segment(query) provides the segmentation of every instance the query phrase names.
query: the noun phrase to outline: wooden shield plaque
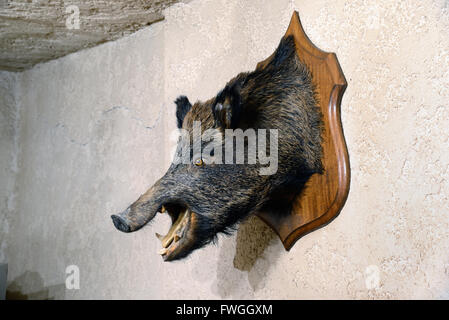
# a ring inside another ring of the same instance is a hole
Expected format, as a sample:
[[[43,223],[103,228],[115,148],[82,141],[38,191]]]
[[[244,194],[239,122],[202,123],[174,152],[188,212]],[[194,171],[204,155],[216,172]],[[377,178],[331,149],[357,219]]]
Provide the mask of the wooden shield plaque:
[[[324,130],[322,134],[323,162],[324,174],[315,174],[309,179],[303,192],[295,198],[292,209],[290,214],[283,217],[272,215],[268,212],[258,212],[257,215],[271,227],[279,236],[286,250],[290,249],[300,237],[328,223],[339,214],[347,198],[350,182],[350,172],[349,159],[340,118],[340,106],[342,97],[347,85],[346,81],[335,54],[322,51],[311,42],[305,33],[301,24],[298,14],[295,10],[285,36],[293,35],[296,43],[297,53],[300,59],[308,68],[311,73],[316,90],[319,106],[323,115],[324,125]],[[273,56],[273,55],[258,64],[256,68],[264,68]]]

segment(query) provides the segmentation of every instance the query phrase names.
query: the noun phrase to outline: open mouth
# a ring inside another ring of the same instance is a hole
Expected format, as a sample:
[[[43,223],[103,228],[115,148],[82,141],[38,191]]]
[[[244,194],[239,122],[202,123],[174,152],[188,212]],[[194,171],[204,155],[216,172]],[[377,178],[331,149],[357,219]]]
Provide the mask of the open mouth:
[[[173,204],[165,203],[158,211],[162,214],[166,213],[170,216],[172,224],[168,232],[165,236],[156,233],[157,238],[161,241],[162,249],[158,252],[165,261],[173,260],[176,255],[181,252],[184,248],[189,246],[188,233],[191,221],[192,211],[187,207],[177,204]]]

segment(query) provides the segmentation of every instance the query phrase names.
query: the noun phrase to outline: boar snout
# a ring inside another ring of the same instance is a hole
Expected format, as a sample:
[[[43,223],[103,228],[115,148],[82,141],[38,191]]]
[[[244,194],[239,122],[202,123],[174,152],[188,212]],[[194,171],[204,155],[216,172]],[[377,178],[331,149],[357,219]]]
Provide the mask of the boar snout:
[[[113,221],[113,223],[116,228],[117,229],[123,232],[127,233],[132,231],[126,219],[120,216],[116,215],[111,215],[111,217]]]
[[[157,208],[142,208],[134,206],[131,206],[121,213],[117,215],[111,215],[112,220],[115,227],[119,230],[126,233],[137,231],[150,221],[155,216],[157,212]]]
[[[159,193],[159,182],[158,182],[144,194],[136,201],[125,210],[117,215],[111,215],[112,220],[115,227],[119,230],[126,233],[137,231],[154,218],[156,214],[161,208],[161,199],[154,196]]]

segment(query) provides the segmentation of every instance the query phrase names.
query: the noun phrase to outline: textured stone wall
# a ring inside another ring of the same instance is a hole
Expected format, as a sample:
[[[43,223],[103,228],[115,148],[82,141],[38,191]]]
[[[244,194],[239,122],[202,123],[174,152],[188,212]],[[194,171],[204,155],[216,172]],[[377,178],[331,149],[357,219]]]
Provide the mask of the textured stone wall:
[[[187,4],[177,4],[165,11],[165,20],[127,37],[38,66],[18,75],[21,117],[17,207],[11,220],[7,253],[10,291],[30,297],[85,298],[341,298],[449,298],[449,175],[449,55],[449,18],[447,1],[419,0],[343,1],[195,0]],[[187,260],[165,264],[156,253],[160,245],[153,233],[168,230],[167,217],[160,216],[150,225],[131,235],[120,233],[113,228],[109,215],[125,208],[163,174],[170,162],[170,135],[175,128],[173,99],[179,94],[187,94],[191,101],[212,97],[235,73],[255,68],[256,63],[272,53],[286,29],[294,8],[298,10],[307,34],[323,50],[336,52],[348,82],[342,105],[342,119],[351,161],[352,177],[349,198],[339,217],[327,226],[302,238],[289,252],[285,252],[280,241],[269,228],[256,218],[248,219],[232,237],[220,237],[219,243],[196,252]],[[80,290],[65,290],[65,267],[73,264],[80,266]]]
[[[0,55],[0,70],[18,71],[27,69],[38,63],[48,61],[82,49],[94,46],[107,41],[115,40],[121,37],[132,33],[146,26],[163,19],[162,10],[179,0],[140,1],[132,0],[115,0],[111,1],[99,0],[84,1],[70,0],[66,1],[54,0],[0,0]]]

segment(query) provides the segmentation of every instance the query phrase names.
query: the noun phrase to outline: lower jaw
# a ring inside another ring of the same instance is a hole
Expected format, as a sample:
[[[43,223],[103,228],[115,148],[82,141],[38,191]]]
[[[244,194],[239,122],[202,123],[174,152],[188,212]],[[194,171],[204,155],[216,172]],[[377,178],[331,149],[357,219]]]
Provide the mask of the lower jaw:
[[[180,247],[186,245],[188,228],[189,228],[190,220],[192,213],[189,208],[182,208],[177,215],[169,211],[171,209],[162,206],[161,213],[167,212],[172,218],[172,224],[168,232],[165,236],[156,233],[157,238],[161,241],[162,249],[158,253],[163,257],[164,261],[171,260],[174,258],[173,254],[175,251],[179,251]]]

